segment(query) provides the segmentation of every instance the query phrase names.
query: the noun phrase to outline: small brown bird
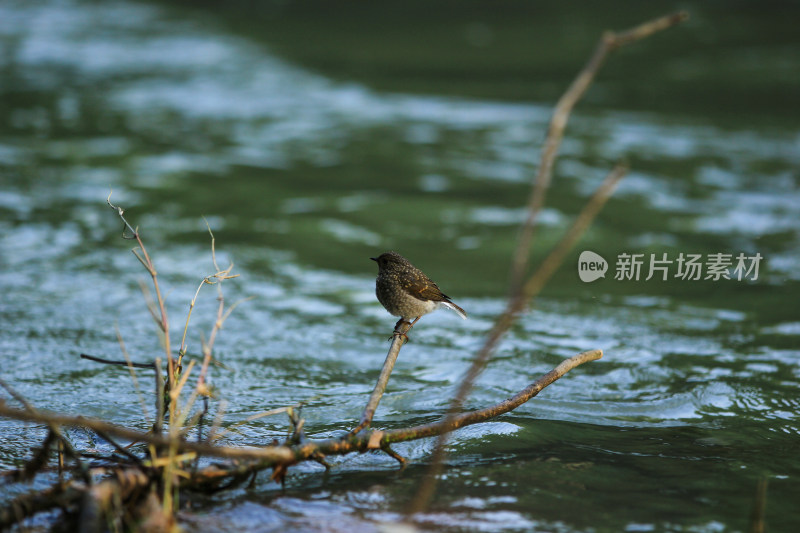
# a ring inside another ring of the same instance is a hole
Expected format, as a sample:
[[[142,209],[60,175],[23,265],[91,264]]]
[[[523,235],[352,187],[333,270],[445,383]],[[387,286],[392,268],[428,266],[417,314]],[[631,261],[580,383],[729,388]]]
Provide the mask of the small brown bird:
[[[466,312],[460,307],[451,301],[432,280],[400,254],[390,251],[371,258],[378,263],[379,272],[376,281],[376,297],[391,315],[402,317],[399,322],[405,321],[412,325],[422,316],[435,310],[441,306],[449,308],[459,314],[463,319],[467,318]]]

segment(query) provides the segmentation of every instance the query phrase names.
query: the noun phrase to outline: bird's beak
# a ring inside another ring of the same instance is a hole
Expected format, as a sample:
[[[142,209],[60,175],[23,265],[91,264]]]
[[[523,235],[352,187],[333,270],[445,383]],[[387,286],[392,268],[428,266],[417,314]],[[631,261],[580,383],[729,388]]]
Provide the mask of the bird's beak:
[[[373,257],[370,258],[370,259],[377,262],[378,260],[377,258]]]

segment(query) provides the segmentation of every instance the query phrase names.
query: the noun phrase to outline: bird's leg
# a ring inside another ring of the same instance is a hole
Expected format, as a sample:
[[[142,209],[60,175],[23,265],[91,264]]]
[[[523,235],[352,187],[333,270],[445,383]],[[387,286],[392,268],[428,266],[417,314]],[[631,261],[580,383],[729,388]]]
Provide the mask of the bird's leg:
[[[409,329],[411,329],[407,327],[405,328],[402,326],[410,324],[410,323],[406,321],[402,316],[395,325],[394,330],[392,336],[387,339],[391,341],[397,336],[401,336],[405,337],[405,343],[409,339],[405,333]]]
[[[420,318],[421,317],[416,317],[414,321],[410,322],[406,321],[402,316],[396,324],[394,329],[393,336],[389,339],[392,340],[396,336],[400,336],[404,338],[404,342],[408,342],[409,340],[407,333]]]

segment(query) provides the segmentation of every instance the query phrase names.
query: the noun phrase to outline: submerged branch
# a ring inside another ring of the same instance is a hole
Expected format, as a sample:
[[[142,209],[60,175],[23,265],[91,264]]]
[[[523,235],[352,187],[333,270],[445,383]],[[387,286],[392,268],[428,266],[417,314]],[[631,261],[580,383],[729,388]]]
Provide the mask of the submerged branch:
[[[21,421],[43,423],[48,425],[78,427],[91,430],[99,434],[110,435],[133,442],[144,442],[160,447],[175,446],[178,453],[194,452],[199,455],[211,457],[256,461],[256,468],[265,468],[278,464],[291,464],[311,458],[313,454],[337,455],[377,448],[384,445],[435,436],[452,429],[483,422],[512,411],[529,400],[569,371],[584,363],[600,359],[602,355],[602,350],[591,350],[571,357],[510,398],[489,407],[460,414],[447,425],[443,421],[407,428],[383,431],[363,431],[356,435],[349,433],[343,437],[320,440],[307,440],[292,446],[280,445],[261,447],[227,447],[173,439],[151,433],[137,431],[92,418],[69,416],[12,408],[0,403],[0,416]],[[381,435],[379,440],[374,436],[376,432]]]
[[[146,461],[131,459],[130,468],[118,467],[99,470],[112,475],[99,483],[73,481],[45,490],[19,496],[0,508],[0,527],[8,526],[39,512],[80,502],[84,504],[82,518],[91,517],[90,522],[95,520],[112,498],[124,498],[141,493],[156,480],[165,477],[180,488],[200,490],[221,490],[242,482],[261,470],[274,468],[273,479],[282,480],[288,467],[309,459],[327,467],[325,456],[381,449],[402,464],[405,460],[389,448],[391,444],[436,436],[462,427],[487,421],[515,409],[535,396],[543,389],[579,365],[602,358],[601,350],[593,350],[571,357],[512,397],[489,407],[461,414],[452,419],[413,427],[385,431],[369,430],[332,439],[309,440],[302,437],[302,419],[294,416],[295,435],[288,440],[294,444],[241,448],[214,446],[206,443],[190,442],[132,430],[90,418],[74,417],[10,408],[0,402],[0,417],[47,424],[52,427],[67,426],[89,429],[106,439],[119,451],[123,448],[109,439],[109,435],[132,441],[147,442],[169,454]],[[229,459],[227,463],[217,463],[191,471],[182,465],[195,460],[198,455]]]

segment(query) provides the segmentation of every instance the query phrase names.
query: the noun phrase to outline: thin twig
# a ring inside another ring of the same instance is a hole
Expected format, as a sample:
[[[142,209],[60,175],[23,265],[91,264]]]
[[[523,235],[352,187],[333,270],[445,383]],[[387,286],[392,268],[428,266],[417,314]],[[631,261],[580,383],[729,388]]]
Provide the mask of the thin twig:
[[[190,303],[190,306],[185,325],[179,350],[180,355],[185,354],[186,348],[185,342],[192,313],[198,296],[200,291],[204,285],[216,285],[223,280],[235,278],[239,276],[238,274],[234,275],[229,275],[233,267],[232,262],[226,270],[219,270],[213,274],[205,277],[202,279]]]
[[[619,164],[607,177],[583,209],[566,233],[536,271],[521,288],[520,292],[511,297],[504,312],[497,320],[481,350],[477,353],[471,365],[462,381],[445,417],[444,426],[454,429],[458,426],[453,425],[476,380],[492,356],[500,340],[523,309],[539,292],[561,264],[569,251],[575,244],[608,199],[619,181],[625,174],[628,168]],[[449,431],[444,431],[439,435],[432,456],[429,475],[425,477],[412,503],[409,513],[419,512],[426,507],[433,494],[437,477],[441,470]]]
[[[11,396],[24,406],[27,411],[35,412],[36,411],[23,395],[18,392],[9,384],[4,380],[0,377],[0,386],[4,388]]]
[[[126,360],[111,360],[87,354],[81,353],[80,356],[81,358],[105,364],[120,366],[149,369],[154,369],[155,367],[154,363],[142,363],[130,362]]]
[[[87,481],[89,480],[88,471],[86,467],[81,460],[79,455],[64,435],[58,425],[50,422],[45,422],[48,426],[52,434],[56,436],[61,450],[74,460],[82,478]],[[27,399],[4,380],[0,378],[0,385],[20,403],[22,404],[26,412],[33,414],[39,413]],[[60,457],[59,462],[59,468],[63,467],[63,462]]]
[[[161,370],[161,359],[156,357],[154,368],[155,366],[155,383],[156,405],[156,417],[154,422],[153,429],[156,435],[161,436],[163,427],[165,398],[164,382]]]
[[[225,305],[225,301],[222,290],[221,285],[218,285],[218,305],[216,318],[211,330],[208,341],[202,341],[201,348],[203,355],[203,359],[196,387],[196,391],[207,396],[211,393],[206,384],[206,377],[211,359],[216,337],[223,324]]]
[[[528,204],[528,214],[522,228],[512,263],[510,285],[512,293],[517,289],[525,273],[528,262],[537,219],[543,205],[546,193],[549,186],[555,161],[571,111],[586,91],[609,54],[621,47],[635,42],[684,21],[688,18],[688,13],[682,11],[646,22],[629,30],[617,33],[607,32],[602,35],[590,59],[559,100],[554,111],[543,147],[538,171],[534,179],[532,192]]]
[[[128,458],[136,465],[141,467],[142,463],[139,457],[132,453],[127,449],[119,444],[111,437],[104,431],[99,429],[95,429],[94,432],[99,436],[110,444],[121,454]]]
[[[397,324],[395,332],[392,338],[392,342],[380,374],[372,393],[364,410],[359,424],[349,432],[352,434],[356,434],[370,425],[374,416],[376,410],[388,383],[389,378],[397,359],[400,350],[404,343],[405,335],[410,328],[410,323],[400,320]]]
[[[192,313],[199,293],[204,285],[217,285],[219,302],[217,316],[211,331],[208,342],[204,342],[202,346],[203,359],[196,387],[197,391],[205,395],[209,394],[205,381],[212,355],[212,350],[216,337],[224,322],[233,310],[241,301],[237,302],[225,313],[224,300],[221,283],[226,280],[236,278],[239,274],[231,275],[234,265],[232,261],[226,269],[220,269],[216,258],[215,237],[208,222],[204,217],[211,240],[212,262],[216,270],[214,274],[205,277],[200,283],[190,304],[179,350],[180,357],[186,354],[186,346],[185,342]]]
[[[107,203],[111,208],[115,210],[123,222],[127,231],[131,232],[131,236],[126,236],[123,230],[123,238],[134,239],[137,241],[139,250],[141,250],[142,256],[133,248],[134,254],[141,262],[153,279],[155,289],[161,317],[162,329],[166,335],[168,332],[168,322],[163,299],[161,296],[159,286],[157,280],[157,273],[147,251],[142,242],[138,227],[134,229],[124,217],[124,209],[114,205],[110,202],[111,192],[107,199]],[[166,343],[167,353],[169,353],[168,334]]]
[[[44,468],[48,461],[52,445],[60,440],[52,429],[48,431],[47,435],[39,448],[33,448],[34,453],[30,460],[26,461],[23,468],[2,473],[7,476],[14,481],[28,481],[34,477],[38,471]]]
[[[115,210],[124,223],[126,229],[132,233],[132,237],[125,237],[125,230],[123,230],[123,238],[133,238],[137,241],[138,247],[141,252],[141,256],[137,253],[136,249],[132,250],[151,276],[157,300],[160,317],[159,325],[164,335],[164,347],[168,362],[168,381],[171,387],[174,383],[175,377],[175,368],[173,360],[171,356],[169,330],[169,322],[163,297],[162,296],[157,276],[157,272],[145,247],[137,228],[135,229],[131,226],[125,218],[123,208],[114,205],[110,202],[111,192],[107,199],[107,203],[111,208]]]
[[[621,162],[609,173],[582,210],[567,232],[543,261],[537,270],[527,281],[522,289],[523,300],[529,300],[541,291],[545,284],[563,262],[567,255],[587,229],[613,193],[620,181],[628,173],[628,166]]]
[[[381,450],[388,455],[397,461],[400,465],[401,469],[405,467],[407,463],[407,460],[392,449],[389,444],[381,445]]]
[[[475,380],[490,359],[499,341],[514,321],[516,316],[541,289],[561,263],[568,252],[606,201],[608,197],[627,170],[624,165],[618,164],[587,204],[569,230],[525,284],[520,284],[527,268],[535,225],[551,180],[553,166],[571,110],[588,88],[609,52],[682,22],[688,18],[688,13],[680,12],[644,23],[630,30],[618,33],[608,32],[604,33],[589,61],[557,103],[542,151],[541,161],[528,205],[528,216],[523,224],[512,264],[509,302],[504,313],[498,318],[483,347],[476,355],[470,368],[464,378],[445,418],[445,427],[452,427]],[[419,512],[426,508],[434,492],[437,478],[441,470],[448,430],[439,435],[433,454],[429,474],[423,481],[409,509],[409,513]]]
[[[381,444],[397,442],[418,438],[435,436],[445,434],[455,429],[483,422],[514,410],[534,397],[546,387],[565,375],[569,371],[585,363],[601,359],[603,354],[602,350],[590,350],[576,355],[565,360],[552,370],[510,398],[489,407],[459,414],[454,417],[449,421],[445,419],[415,427],[386,431],[384,436],[381,440]]]

